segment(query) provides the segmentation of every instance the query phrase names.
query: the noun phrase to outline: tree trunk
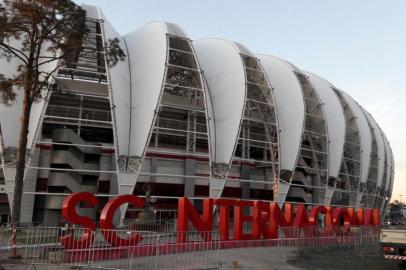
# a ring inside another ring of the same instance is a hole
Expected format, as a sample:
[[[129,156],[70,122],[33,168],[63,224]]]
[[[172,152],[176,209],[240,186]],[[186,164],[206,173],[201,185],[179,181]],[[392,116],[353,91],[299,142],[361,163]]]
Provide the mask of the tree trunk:
[[[20,220],[21,209],[21,205],[23,193],[23,189],[25,168],[26,158],[27,144],[29,129],[28,131],[29,126],[30,110],[31,112],[32,101],[30,97],[30,91],[31,87],[29,79],[26,79],[26,83],[24,85],[24,94],[22,108],[22,112],[20,116],[20,121],[21,125],[20,129],[18,147],[17,160],[15,180],[15,184],[13,197],[12,216],[11,220],[12,224],[18,224]]]

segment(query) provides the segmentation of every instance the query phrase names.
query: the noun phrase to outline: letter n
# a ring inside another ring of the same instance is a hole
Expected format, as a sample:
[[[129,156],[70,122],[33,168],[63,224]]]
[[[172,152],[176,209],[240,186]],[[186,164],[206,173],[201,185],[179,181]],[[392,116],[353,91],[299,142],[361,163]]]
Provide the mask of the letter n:
[[[206,241],[211,241],[211,235],[213,224],[213,199],[205,199],[203,202],[203,215],[201,216],[186,197],[184,197],[179,199],[178,204],[178,215],[177,228],[178,232],[177,241],[179,243],[187,243],[187,234],[189,230],[188,225],[190,220],[194,226],[197,231],[199,231],[202,237]]]

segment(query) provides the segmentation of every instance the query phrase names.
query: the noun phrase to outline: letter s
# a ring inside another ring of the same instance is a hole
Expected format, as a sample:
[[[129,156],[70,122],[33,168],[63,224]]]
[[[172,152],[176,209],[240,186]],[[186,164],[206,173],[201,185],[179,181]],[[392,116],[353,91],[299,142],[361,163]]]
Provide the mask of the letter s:
[[[62,246],[66,249],[77,249],[88,248],[92,244],[94,240],[92,231],[96,230],[96,225],[90,218],[83,216],[79,216],[76,212],[76,205],[80,202],[85,202],[87,207],[92,207],[96,206],[99,202],[97,198],[91,193],[87,192],[77,192],[70,195],[64,199],[62,207],[62,214],[64,219],[68,222],[72,224],[78,224],[84,226],[84,231],[82,236],[80,239],[76,239],[71,235],[64,236],[60,238],[60,242]]]

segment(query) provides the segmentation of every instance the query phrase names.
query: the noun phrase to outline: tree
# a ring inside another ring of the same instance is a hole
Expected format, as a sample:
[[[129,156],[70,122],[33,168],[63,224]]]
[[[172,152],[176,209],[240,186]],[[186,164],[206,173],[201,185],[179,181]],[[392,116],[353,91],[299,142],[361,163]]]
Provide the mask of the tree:
[[[57,83],[53,76],[61,66],[75,62],[82,47],[82,42],[88,32],[86,25],[86,11],[70,0],[0,0],[0,57],[9,61],[13,60],[20,62],[14,76],[7,78],[0,73],[0,102],[8,106],[13,105],[19,93],[22,93],[23,104],[20,119],[19,142],[18,140],[15,182],[12,213],[12,224],[19,223],[27,150],[27,138],[30,115],[32,104],[44,98],[51,89],[56,89]],[[103,46],[108,64],[112,66],[124,59],[125,55],[119,45],[119,39],[108,40]]]

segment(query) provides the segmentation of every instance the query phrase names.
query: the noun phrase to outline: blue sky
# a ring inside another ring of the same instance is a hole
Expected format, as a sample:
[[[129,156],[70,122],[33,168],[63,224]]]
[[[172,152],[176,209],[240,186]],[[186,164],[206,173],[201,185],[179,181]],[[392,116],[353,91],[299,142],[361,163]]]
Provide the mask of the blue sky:
[[[118,32],[124,34],[131,32],[152,20],[164,20],[176,23],[183,27],[192,39],[211,37],[222,37],[243,43],[254,52],[273,54],[286,59],[303,69],[311,71],[320,75],[347,92],[371,112],[388,137],[394,152],[396,163],[396,172],[393,198],[398,199],[401,193],[406,202],[406,15],[406,1],[400,0],[377,1],[373,0],[309,1],[298,1],[252,0],[248,1],[214,0],[104,0],[92,0],[80,1],[76,3],[85,3],[100,6]]]

